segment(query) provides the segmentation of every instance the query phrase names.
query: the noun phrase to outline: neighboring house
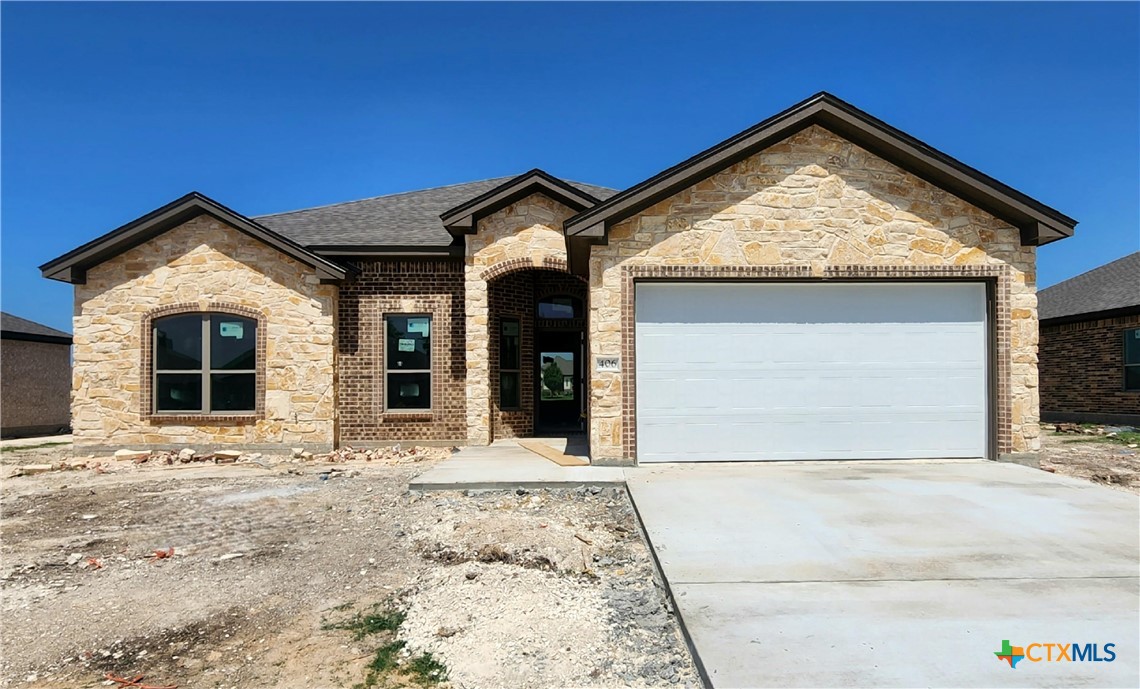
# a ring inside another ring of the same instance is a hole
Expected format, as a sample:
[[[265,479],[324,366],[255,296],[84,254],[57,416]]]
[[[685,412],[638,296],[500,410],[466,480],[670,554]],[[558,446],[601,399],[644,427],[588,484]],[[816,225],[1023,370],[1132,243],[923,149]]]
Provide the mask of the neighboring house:
[[[66,333],[7,313],[0,313],[0,435],[7,437],[35,436],[65,432],[69,426],[71,389],[72,385],[70,353],[73,338]]]
[[[78,447],[217,445],[320,448],[400,441],[472,444],[586,427],[593,462],[954,457],[1018,458],[1038,449],[1036,247],[1071,235],[1076,222],[828,94],[819,94],[622,192],[556,178],[539,172],[251,218],[194,192],[41,266],[44,276],[76,285],[74,433]],[[576,390],[544,400],[541,394],[541,353],[561,354]]]
[[[1049,421],[1140,424],[1140,251],[1042,290],[1039,294],[1040,330],[1039,357],[1042,419]]]

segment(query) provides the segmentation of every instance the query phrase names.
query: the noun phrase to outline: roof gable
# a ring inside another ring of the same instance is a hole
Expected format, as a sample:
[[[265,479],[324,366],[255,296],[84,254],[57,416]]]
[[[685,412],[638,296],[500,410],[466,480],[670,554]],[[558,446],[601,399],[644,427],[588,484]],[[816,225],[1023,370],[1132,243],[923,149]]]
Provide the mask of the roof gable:
[[[1140,252],[1136,252],[1042,290],[1038,293],[1039,317],[1041,321],[1059,319],[1081,320],[1091,314],[1103,314],[1125,310],[1140,310]]]
[[[462,255],[462,247],[445,228],[440,216],[519,178],[511,176],[392,194],[330,205],[254,217],[256,221],[323,255],[379,254],[392,255]],[[575,182],[558,180],[578,192],[601,200],[613,195],[616,190]]]
[[[1072,235],[1077,221],[978,171],[827,93],[820,93],[652,177],[567,220],[563,226],[568,238],[578,237],[592,242],[605,241],[609,227],[698,182],[814,124],[829,130],[876,155],[1017,227],[1023,244],[1040,245]]]
[[[293,241],[197,192],[192,192],[180,198],[40,266],[41,273],[44,277],[74,284],[85,284],[88,269],[168,231],[202,214],[208,214],[312,268],[322,280],[343,280],[347,274],[347,269],[306,249]]]
[[[533,169],[442,213],[440,218],[448,232],[455,238],[476,232],[478,221],[511,204],[535,193],[540,193],[576,211],[582,211],[598,204],[600,200],[589,193],[553,176],[539,169]]]

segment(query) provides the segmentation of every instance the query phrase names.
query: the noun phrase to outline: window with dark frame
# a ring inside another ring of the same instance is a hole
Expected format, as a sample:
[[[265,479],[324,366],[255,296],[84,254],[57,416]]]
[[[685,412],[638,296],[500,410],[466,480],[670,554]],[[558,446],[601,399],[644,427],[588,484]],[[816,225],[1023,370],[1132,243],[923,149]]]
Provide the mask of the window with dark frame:
[[[499,397],[500,409],[507,410],[518,410],[521,405],[521,375],[520,362],[521,356],[520,323],[518,319],[510,318],[505,318],[500,320],[499,363]]]
[[[1124,391],[1140,391],[1140,328],[1123,330],[1124,344],[1123,360],[1124,364]]]
[[[158,318],[153,323],[153,412],[158,413],[181,414],[247,414],[256,412],[257,320],[219,312],[201,313],[197,312]]]
[[[385,409],[392,411],[426,411],[431,409],[431,317],[427,315],[390,315],[385,317],[386,342],[385,347]]]
[[[581,302],[578,298],[567,295],[557,295],[539,299],[537,306],[539,320],[567,320],[581,317]]]

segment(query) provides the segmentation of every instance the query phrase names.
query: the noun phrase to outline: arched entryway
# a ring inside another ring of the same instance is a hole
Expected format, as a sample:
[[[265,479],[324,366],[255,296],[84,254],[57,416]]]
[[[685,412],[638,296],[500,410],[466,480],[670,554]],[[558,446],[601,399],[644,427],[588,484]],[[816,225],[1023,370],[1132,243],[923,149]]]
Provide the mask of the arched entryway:
[[[539,268],[522,268],[495,277],[488,283],[491,420],[491,439],[580,433],[584,429],[586,384],[586,327],[587,289],[584,281],[562,270]]]

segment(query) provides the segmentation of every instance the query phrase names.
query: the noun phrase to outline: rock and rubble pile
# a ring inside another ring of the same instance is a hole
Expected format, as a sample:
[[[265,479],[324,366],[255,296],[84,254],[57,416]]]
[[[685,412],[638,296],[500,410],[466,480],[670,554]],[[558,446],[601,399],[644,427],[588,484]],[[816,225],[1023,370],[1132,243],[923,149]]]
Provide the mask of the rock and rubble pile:
[[[162,450],[139,450],[127,448],[119,449],[109,456],[90,455],[51,462],[18,465],[10,477],[30,475],[46,472],[91,469],[101,473],[115,471],[121,466],[142,465],[157,467],[207,463],[218,464],[257,464],[268,469],[280,464],[343,464],[361,462],[385,465],[409,465],[426,461],[436,461],[450,456],[457,448],[449,447],[404,446],[397,444],[392,446],[365,448],[343,447],[330,452],[314,453],[304,448],[292,448],[290,454],[279,454],[231,450],[199,451],[193,448]]]

